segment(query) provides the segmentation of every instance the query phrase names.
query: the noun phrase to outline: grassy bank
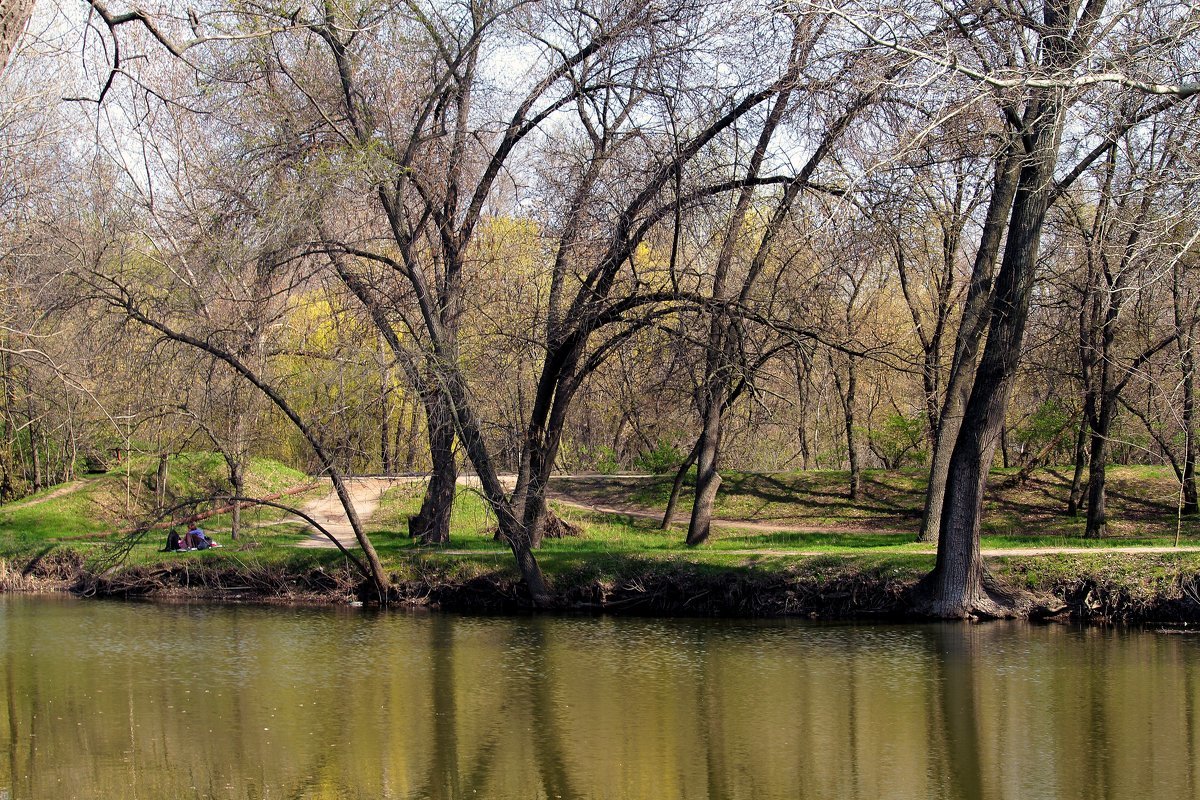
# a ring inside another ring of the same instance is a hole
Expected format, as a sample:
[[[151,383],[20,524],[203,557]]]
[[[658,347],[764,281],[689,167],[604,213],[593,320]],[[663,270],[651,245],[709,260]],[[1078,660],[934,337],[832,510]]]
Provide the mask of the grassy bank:
[[[134,563],[144,561],[163,545],[167,531],[157,528],[131,541],[127,533],[133,528],[161,522],[168,525],[196,512],[205,516],[204,527],[228,534],[230,515],[210,513],[224,503],[218,498],[230,492],[223,459],[216,453],[197,452],[179,454],[169,458],[165,484],[158,487],[158,459],[139,456],[105,473],[91,474],[71,483],[50,488],[0,507],[0,557],[11,561],[28,558],[58,547],[81,553],[85,558],[111,556],[123,551]],[[307,475],[270,459],[252,459],[247,473],[246,492],[254,496],[271,496],[313,483]],[[243,511],[243,523],[251,530],[281,525],[287,513],[264,507]],[[156,510],[181,504],[190,504],[160,521]],[[302,538],[300,526],[283,522],[282,529],[291,528],[292,539]],[[269,544],[272,536],[267,535],[260,544]],[[292,502],[303,502],[302,496]]]
[[[774,475],[730,474],[722,488],[717,535],[703,548],[686,548],[681,527],[660,531],[657,522],[670,484],[665,478],[556,480],[552,486],[555,512],[582,530],[581,536],[547,541],[537,556],[564,609],[629,613],[845,616],[869,617],[903,615],[909,590],[933,566],[933,551],[913,540],[924,486],[918,472],[868,472],[862,499],[853,503],[844,498],[845,473],[815,472]],[[123,492],[127,473],[122,470],[0,509],[0,585],[9,589],[66,588],[89,594],[219,597],[224,599],[345,601],[363,599],[361,581],[338,551],[295,547],[308,534],[276,510],[247,512],[248,527],[239,543],[222,539],[222,517],[204,523],[227,547],[201,553],[161,554],[161,532],[133,541],[105,534],[122,519],[102,514]],[[1115,536],[1101,542],[1081,540],[1082,521],[1065,517],[1057,506],[1070,476],[1059,470],[1043,470],[1021,487],[996,474],[988,501],[983,547],[1008,553],[987,559],[998,579],[1046,598],[1046,605],[1076,618],[1134,621],[1200,621],[1200,552],[1112,553],[1108,547],[1171,545],[1179,519],[1172,504],[1173,477],[1164,469],[1116,467],[1110,475]],[[367,527],[396,587],[396,600],[445,608],[507,611],[523,607],[523,594],[507,548],[493,540],[494,521],[478,494],[463,489],[455,500],[450,547],[418,547],[407,536],[407,517],[419,509],[422,485],[401,485],[388,490]],[[198,453],[195,463],[170,470],[180,476],[179,497],[219,479],[219,464]],[[255,465],[255,491],[261,494],[304,483],[308,478],[267,462]],[[1181,543],[1199,545],[1195,522],[1182,519]],[[1086,553],[1036,553],[1039,548],[1089,547]],[[151,480],[147,463],[140,484]]]

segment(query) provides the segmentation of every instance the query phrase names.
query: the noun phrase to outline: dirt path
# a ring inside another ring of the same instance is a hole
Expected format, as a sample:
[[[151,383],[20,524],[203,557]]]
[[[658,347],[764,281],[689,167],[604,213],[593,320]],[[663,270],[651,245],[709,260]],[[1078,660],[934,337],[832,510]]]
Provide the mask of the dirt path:
[[[867,526],[839,525],[819,525],[802,522],[784,523],[770,523],[745,519],[713,519],[712,526],[717,529],[732,529],[770,533],[802,531],[828,533],[864,533],[894,535],[915,535],[915,531]],[[592,512],[610,514],[661,521],[664,512],[649,510],[634,506],[619,506],[585,503],[553,491],[547,496],[556,503]],[[686,516],[678,512],[673,527],[686,527]]]
[[[813,525],[802,522],[783,524],[734,519],[713,519],[713,528],[770,533],[803,531],[825,533],[868,533],[884,535],[916,535],[916,530],[887,529],[861,526],[837,525]],[[1036,547],[984,548],[980,553],[985,557],[1002,557],[1028,555],[1083,554],[1095,552],[1137,554],[1200,552],[1200,546],[1183,545],[1178,547],[1170,546],[1113,546],[1091,547],[1066,546],[1054,547]],[[620,515],[644,519],[662,520],[662,512],[631,506],[615,506],[583,503],[561,494],[551,493],[551,499],[560,504],[593,512]],[[736,555],[793,556],[805,557],[831,555],[830,551],[785,549],[757,548],[712,550],[708,552]],[[936,553],[935,547],[904,551],[905,552],[931,555]],[[683,523],[676,523],[674,527],[683,527]],[[855,553],[836,554],[850,556]],[[461,551],[465,554],[472,551]]]
[[[398,485],[424,483],[428,478],[424,476],[399,476],[395,477],[367,477],[346,479],[346,485],[360,520],[364,525],[371,519],[378,508],[382,496],[388,489]],[[347,516],[331,482],[325,479],[328,489],[324,495],[306,504],[301,510],[325,528],[347,549],[357,548],[358,544]],[[336,548],[326,536],[310,527],[307,538],[296,544],[300,547],[313,548]],[[457,483],[461,486],[469,488],[479,488],[479,481],[475,476],[459,476]],[[515,476],[501,476],[501,483],[510,491],[515,483]],[[302,522],[298,517],[290,520]]]
[[[332,534],[345,548],[357,548],[358,544],[348,518],[330,481],[324,480],[329,487],[325,494],[309,502],[301,509]],[[424,478],[351,478],[346,480],[346,485],[360,520],[364,524],[373,516],[385,491],[393,485],[415,482]],[[335,548],[334,544],[323,534],[310,528],[307,538],[298,543],[298,547],[315,548]]]
[[[37,505],[52,499],[64,496],[79,491],[90,483],[89,479],[78,479],[74,481],[63,484],[42,495],[31,498],[26,498],[12,502],[6,505],[6,509]]]

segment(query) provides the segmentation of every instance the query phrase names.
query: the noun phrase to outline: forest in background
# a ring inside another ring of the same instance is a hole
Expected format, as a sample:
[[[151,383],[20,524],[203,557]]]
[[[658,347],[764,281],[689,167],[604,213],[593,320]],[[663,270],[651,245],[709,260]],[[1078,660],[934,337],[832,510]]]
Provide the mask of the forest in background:
[[[721,470],[846,469],[852,499],[864,468],[926,467],[931,473],[922,538],[940,543],[928,608],[935,614],[1004,613],[1014,600],[990,586],[978,554],[979,510],[989,467],[1073,466],[1063,512],[1086,514],[1088,536],[1104,536],[1107,464],[1170,464],[1179,479],[1181,512],[1195,513],[1195,349],[1199,309],[1196,93],[1199,12],[1188,3],[1045,0],[1041,3],[867,4],[846,11],[816,3],[621,2],[333,2],[115,8],[91,3],[5,7],[0,36],[9,52],[0,108],[0,373],[0,500],[14,499],[138,453],[161,459],[186,450],[218,450],[239,496],[250,456],[268,456],[335,481],[352,474],[429,473],[430,485],[410,532],[430,544],[446,540],[457,472],[475,472],[534,601],[548,596],[534,554],[542,537],[571,533],[544,502],[552,472],[696,471],[688,543],[706,541]],[[376,584],[388,583],[343,491]]]

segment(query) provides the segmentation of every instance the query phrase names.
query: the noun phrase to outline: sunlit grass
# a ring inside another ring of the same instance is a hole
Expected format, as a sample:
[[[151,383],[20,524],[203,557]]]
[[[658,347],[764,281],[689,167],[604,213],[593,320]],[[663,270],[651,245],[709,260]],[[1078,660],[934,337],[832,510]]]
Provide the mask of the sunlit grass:
[[[661,531],[657,521],[669,487],[669,478],[557,480],[551,489],[576,500],[651,514],[603,513],[552,500],[554,512],[580,530],[580,536],[546,540],[537,555],[547,574],[633,573],[646,565],[686,564],[705,569],[788,569],[801,564],[809,571],[826,562],[878,570],[891,567],[918,575],[932,566],[931,547],[914,541],[924,479],[920,471],[868,472],[864,477],[864,497],[856,506],[843,496],[845,473],[812,471],[774,475],[729,474],[724,481],[713,536],[703,547],[687,547],[683,524]],[[77,490],[0,507],[0,557],[31,557],[53,546],[68,546],[100,564],[120,554],[128,565],[199,563],[214,566],[270,565],[290,571],[335,566],[347,561],[338,550],[296,547],[310,534],[301,523],[285,520],[286,512],[268,508],[244,509],[242,539],[230,541],[228,513],[202,523],[225,546],[215,550],[181,554],[161,553],[167,530],[154,530],[133,543],[103,536],[123,522],[112,510],[124,500],[125,467],[87,480]],[[1176,518],[1165,498],[1174,480],[1168,469],[1116,467],[1110,472],[1112,529],[1119,534],[1102,541],[1081,539],[1083,520],[1067,518],[1058,507],[1069,476],[1054,470],[1039,471],[1025,486],[1002,486],[989,497],[982,541],[983,549],[1058,548],[1104,548],[1114,546],[1169,546],[1174,542]],[[461,488],[455,499],[449,546],[420,546],[407,536],[408,517],[419,510],[424,485],[407,483],[387,490],[367,529],[386,567],[399,576],[419,575],[430,569],[464,575],[513,568],[509,547],[494,540],[495,519],[479,492]],[[216,454],[193,454],[170,464],[172,491],[184,497],[219,488],[224,466]],[[256,462],[252,473],[255,493],[270,494],[309,479],[274,462]],[[128,467],[144,493],[157,463],[144,458]],[[1196,523],[1187,519],[1182,528],[1182,544],[1198,543]],[[328,490],[322,488],[282,501],[296,508]],[[681,498],[678,522],[686,522],[689,498]],[[742,520],[768,524],[771,529],[755,528]]]
[[[0,508],[0,557],[21,557],[45,551],[49,545],[66,545],[93,558],[119,545],[127,551],[128,562],[143,563],[156,560],[155,551],[163,547],[167,533],[166,529],[149,531],[132,545],[123,532],[155,517],[157,459],[142,455],[103,474],[85,476],[72,484],[55,487]],[[202,502],[179,511],[175,518],[182,518],[194,508],[201,512],[215,503],[209,499],[229,492],[225,462],[217,453],[186,453],[173,456],[167,463],[166,506],[194,499]],[[260,507],[243,510],[244,544],[263,549],[263,553],[291,551],[304,534],[300,526],[291,524],[276,528],[272,525],[287,515],[283,510]],[[264,497],[310,483],[309,477],[270,459],[252,459],[247,476],[247,493]],[[204,520],[204,528],[228,535],[231,515],[225,514]],[[301,506],[307,497],[298,495],[284,502]]]

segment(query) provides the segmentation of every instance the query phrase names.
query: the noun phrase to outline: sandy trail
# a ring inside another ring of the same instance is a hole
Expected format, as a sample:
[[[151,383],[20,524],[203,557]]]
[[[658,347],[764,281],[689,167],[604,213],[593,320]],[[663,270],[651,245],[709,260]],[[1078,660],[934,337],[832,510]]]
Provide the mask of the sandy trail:
[[[382,496],[390,487],[406,484],[422,484],[427,480],[427,476],[398,476],[394,477],[376,477],[346,478],[345,482],[360,522],[366,524],[377,511]],[[348,550],[359,546],[344,510],[330,480],[323,479],[328,489],[322,496],[307,503],[301,510],[325,528]],[[310,528],[307,538],[296,544],[300,547],[319,548],[335,548],[334,544],[323,534]],[[457,478],[458,486],[477,489],[481,486],[477,477],[468,475]],[[515,484],[515,476],[501,476],[500,480],[506,490],[511,490]],[[304,522],[298,518],[291,518],[295,521]]]
[[[307,503],[301,510],[311,517],[334,536],[346,548],[357,548],[358,544],[351,525],[331,482],[327,478],[323,482],[328,488],[323,495]],[[424,478],[347,478],[345,483],[360,521],[365,524],[374,514],[385,491],[393,485],[422,481]],[[298,543],[298,547],[319,548],[335,548],[334,544],[323,534],[309,527],[307,538]],[[295,521],[304,521],[294,517]]]

